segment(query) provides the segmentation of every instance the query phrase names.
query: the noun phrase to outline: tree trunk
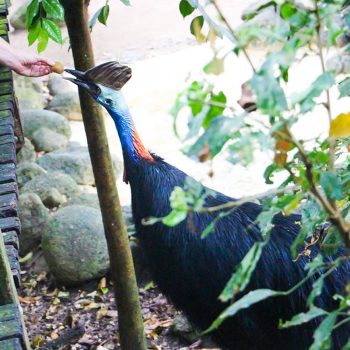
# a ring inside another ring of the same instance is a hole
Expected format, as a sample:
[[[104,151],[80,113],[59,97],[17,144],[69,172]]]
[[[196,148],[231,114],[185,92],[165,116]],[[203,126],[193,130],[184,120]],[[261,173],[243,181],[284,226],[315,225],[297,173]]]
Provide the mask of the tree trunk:
[[[119,326],[121,349],[126,350],[146,350],[146,344],[134,267],[127,233],[123,219],[120,204],[119,197],[113,172],[112,163],[101,109],[85,91],[79,88],[79,93],[83,117],[88,144],[103,220],[106,238],[108,246],[111,266],[111,271],[119,317]],[[88,24],[88,0],[61,0],[65,13],[65,19],[67,26],[76,69],[84,71],[94,66],[94,60],[92,44]]]

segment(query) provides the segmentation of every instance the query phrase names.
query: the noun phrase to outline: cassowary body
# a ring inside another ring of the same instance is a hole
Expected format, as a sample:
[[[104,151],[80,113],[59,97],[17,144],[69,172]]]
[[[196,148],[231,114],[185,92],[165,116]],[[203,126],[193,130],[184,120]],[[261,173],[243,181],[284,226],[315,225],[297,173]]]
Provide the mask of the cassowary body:
[[[96,100],[106,108],[115,122],[123,150],[125,173],[125,180],[130,183],[132,194],[132,207],[138,237],[148,260],[153,277],[160,289],[174,304],[178,309],[183,310],[191,321],[203,330],[209,327],[227,305],[221,302],[218,297],[237,266],[255,242],[262,240],[260,230],[254,222],[261,210],[259,205],[252,203],[246,203],[218,222],[213,232],[203,240],[200,233],[213,221],[217,213],[196,213],[191,217],[174,227],[168,227],[160,223],[150,226],[143,225],[141,220],[147,217],[164,217],[170,212],[169,197],[175,186],[183,187],[187,175],[146,150],[142,144],[135,130],[128,108],[120,91],[114,90],[109,82],[103,84],[102,72],[112,68],[110,63],[95,68],[85,74],[74,71],[69,71],[79,78],[73,81],[88,90]],[[312,344],[314,331],[323,319],[319,318],[300,326],[282,330],[278,329],[279,320],[290,320],[295,314],[306,311],[306,301],[316,275],[289,296],[268,299],[240,312],[232,318],[228,318],[212,335],[215,341],[224,349],[245,350],[306,350]],[[307,261],[304,256],[296,262],[291,261],[290,247],[296,236],[300,227],[295,223],[301,219],[296,215],[287,216],[277,215],[274,219],[274,226],[269,243],[265,247],[249,284],[244,293],[259,288],[267,288],[275,290],[288,290],[306,276],[304,268]],[[317,299],[316,305],[330,311],[338,306],[331,296],[337,293],[341,294],[349,277],[349,263],[344,263],[326,278],[322,294]],[[333,332],[333,350],[342,349],[350,335],[350,327],[346,324]],[[234,199],[217,192],[206,200],[205,206],[213,206],[225,203]],[[195,227],[196,232],[191,231],[191,227]],[[94,74],[100,78],[94,80]]]

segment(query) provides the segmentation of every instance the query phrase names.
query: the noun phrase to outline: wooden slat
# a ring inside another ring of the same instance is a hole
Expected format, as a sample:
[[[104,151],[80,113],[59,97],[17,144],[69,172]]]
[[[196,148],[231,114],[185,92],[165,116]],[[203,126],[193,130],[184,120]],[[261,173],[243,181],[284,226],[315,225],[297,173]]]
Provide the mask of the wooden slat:
[[[18,250],[19,246],[18,241],[18,236],[16,232],[14,231],[9,231],[4,233],[3,232],[3,237],[5,246],[12,246]]]
[[[9,164],[0,164],[0,184],[4,183],[15,182],[16,182],[15,164],[11,163],[7,163]]]
[[[0,218],[0,230],[1,228],[2,232],[15,231],[19,236],[20,232],[20,222],[18,218],[16,217],[9,217],[7,218]]]
[[[0,196],[0,218],[5,218],[11,216],[16,216],[18,215],[17,210],[17,195],[14,193],[8,193],[10,194],[5,194]]]
[[[21,320],[21,316],[19,310],[18,305],[14,304],[10,304],[8,305],[0,306],[0,340],[4,340],[14,338],[22,339],[23,335],[23,329]]]
[[[9,194],[12,193],[16,194],[17,197],[18,195],[18,188],[17,183],[11,182],[13,183],[10,183],[0,184],[0,196],[5,194]]]
[[[23,350],[23,348],[19,339],[17,338],[13,338],[15,339],[11,339],[0,341],[0,349],[3,350]]]

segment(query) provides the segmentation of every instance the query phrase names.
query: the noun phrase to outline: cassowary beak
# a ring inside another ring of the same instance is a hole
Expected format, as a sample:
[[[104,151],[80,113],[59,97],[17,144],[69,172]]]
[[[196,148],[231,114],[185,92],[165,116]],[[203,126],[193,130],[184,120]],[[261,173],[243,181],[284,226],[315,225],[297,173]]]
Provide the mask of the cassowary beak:
[[[85,79],[84,73],[81,72],[76,70],[69,69],[65,69],[65,73],[66,72],[76,77],[77,78],[70,78],[64,77],[64,79],[68,80],[81,87],[85,90],[95,99],[97,99],[101,92],[101,89],[94,83]]]

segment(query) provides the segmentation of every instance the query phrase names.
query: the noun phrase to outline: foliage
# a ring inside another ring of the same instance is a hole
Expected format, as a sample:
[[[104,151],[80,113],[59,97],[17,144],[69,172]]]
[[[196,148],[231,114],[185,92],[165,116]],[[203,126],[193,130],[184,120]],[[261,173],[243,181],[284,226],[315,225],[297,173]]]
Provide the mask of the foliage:
[[[346,219],[349,209],[350,159],[348,155],[350,135],[350,112],[346,110],[337,116],[332,114],[332,102],[330,90],[338,90],[338,100],[350,96],[350,79],[339,75],[325,67],[325,48],[332,48],[350,23],[350,9],[343,9],[343,0],[316,0],[305,5],[288,0],[264,1],[243,16],[244,23],[233,29],[216,1],[181,0],[179,10],[184,18],[191,17],[190,30],[199,42],[209,41],[213,52],[213,59],[204,67],[202,76],[191,82],[178,96],[171,112],[174,118],[174,129],[185,143],[184,152],[205,162],[220,155],[235,163],[246,165],[252,162],[256,151],[265,152],[270,155],[271,163],[267,165],[264,175],[267,184],[274,184],[278,188],[270,196],[258,195],[257,199],[263,198],[263,210],[256,220],[262,230],[263,240],[254,244],[235,271],[220,297],[223,302],[231,301],[231,305],[223,312],[208,330],[214,330],[228,317],[264,299],[289,294],[312,276],[317,275],[306,306],[308,311],[294,316],[291,320],[281,320],[281,327],[285,328],[308,322],[317,317],[324,317],[314,335],[314,341],[310,349],[331,349],[331,330],[350,320],[347,316],[339,322],[339,317],[348,307],[350,295],[334,296],[339,302],[338,310],[326,311],[315,306],[314,301],[321,292],[325,278],[337,267],[341,259],[335,260],[331,266],[324,264],[320,254],[307,265],[307,278],[287,291],[253,290],[236,300],[237,294],[245,291],[255,267],[268,240],[273,216],[280,212],[288,215],[297,209],[302,215],[300,232],[290,249],[293,257],[298,259],[302,256],[310,257],[310,247],[317,244],[322,248],[324,255],[335,253],[344,243],[350,249],[350,228]],[[243,86],[241,101],[249,101],[247,105],[241,104],[244,109],[239,109],[230,103],[227,92],[216,86],[214,76],[223,73],[231,55],[243,55],[251,66],[252,76]],[[293,94],[289,87],[290,73],[294,67],[312,56],[318,58],[319,74],[304,90]],[[324,108],[323,118],[328,118],[329,132],[307,140],[298,138],[293,131],[309,113],[314,113],[316,109]],[[262,43],[270,48],[262,61],[253,63],[248,51],[250,46]],[[258,22],[258,16],[268,8],[272,8],[276,15],[272,23]],[[180,135],[177,131],[178,116],[188,112],[186,135]],[[201,236],[210,235],[221,216],[221,211]],[[243,198],[225,206],[232,209],[253,198]],[[343,26],[333,18],[342,11]],[[203,18],[194,31],[194,21]],[[208,210],[205,205],[197,210],[201,212]],[[276,183],[277,172],[283,180]],[[176,216],[176,205],[170,214]],[[325,224],[329,220],[333,225]]]
[[[64,44],[60,27],[60,24],[64,23],[64,10],[59,0],[31,0],[27,7],[26,20],[26,25],[28,32],[28,43],[31,45],[37,42],[37,48],[39,53],[45,50],[50,39],[59,44]],[[89,25],[91,31],[97,21],[107,26],[107,22],[110,9],[109,0],[106,0],[105,5],[98,9],[94,15],[90,18]],[[125,6],[130,6],[129,0],[120,0]]]

